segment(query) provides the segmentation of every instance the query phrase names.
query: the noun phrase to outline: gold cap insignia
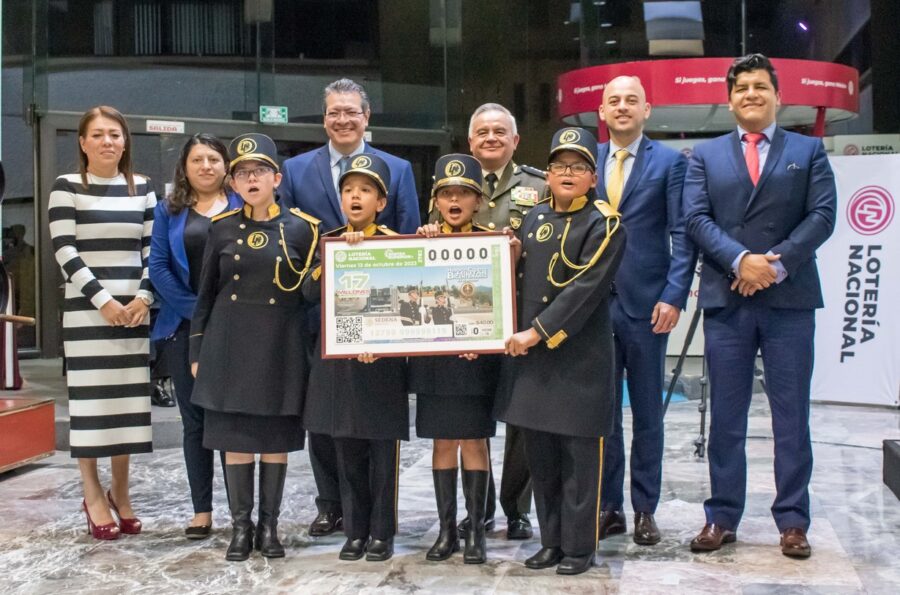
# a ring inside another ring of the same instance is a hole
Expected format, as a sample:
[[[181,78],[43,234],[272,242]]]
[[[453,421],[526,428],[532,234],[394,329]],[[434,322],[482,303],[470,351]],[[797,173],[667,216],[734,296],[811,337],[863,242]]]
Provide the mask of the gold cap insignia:
[[[449,177],[459,177],[465,173],[465,166],[461,161],[457,160],[451,160],[445,167],[445,174]]]
[[[257,148],[257,142],[250,138],[245,138],[239,142],[236,149],[239,155],[242,155],[255,152]]]
[[[351,169],[362,169],[371,167],[372,162],[370,158],[366,156],[357,156],[351,163]]]
[[[580,134],[577,130],[569,129],[564,132],[560,135],[559,142],[565,144],[577,143],[580,139]]]

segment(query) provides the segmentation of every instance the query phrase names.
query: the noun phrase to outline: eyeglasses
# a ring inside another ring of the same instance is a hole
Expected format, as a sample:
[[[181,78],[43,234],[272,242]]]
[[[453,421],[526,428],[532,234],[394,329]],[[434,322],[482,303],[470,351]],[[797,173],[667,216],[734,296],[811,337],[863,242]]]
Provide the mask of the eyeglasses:
[[[350,120],[356,119],[362,116],[364,113],[363,111],[349,110],[336,110],[334,111],[330,111],[325,113],[325,118],[328,120],[338,120],[343,116]]]
[[[571,164],[558,162],[551,162],[548,166],[548,170],[555,175],[563,175],[567,169],[574,175],[582,175],[590,171],[593,171],[591,167],[587,164],[582,162],[572,163]]]
[[[269,173],[275,172],[272,168],[266,167],[258,167],[251,169],[249,168],[237,170],[232,173],[232,178],[240,180],[245,180],[249,178],[251,174],[256,178],[260,178]]]

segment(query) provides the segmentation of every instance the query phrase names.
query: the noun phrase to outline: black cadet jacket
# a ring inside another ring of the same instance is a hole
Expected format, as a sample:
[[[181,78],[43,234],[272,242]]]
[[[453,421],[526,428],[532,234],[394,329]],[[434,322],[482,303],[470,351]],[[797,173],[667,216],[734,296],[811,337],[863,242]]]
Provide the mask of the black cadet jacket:
[[[409,406],[406,379],[406,360],[402,357],[384,357],[370,364],[359,363],[356,359],[322,359],[321,334],[316,342],[303,416],[303,425],[308,431],[338,438],[409,440]],[[312,274],[304,281],[303,292],[307,300],[318,303],[320,299],[320,271],[316,261]],[[371,225],[365,235],[397,235],[386,227]],[[349,229],[342,227],[323,235],[327,237],[338,237]]]
[[[477,359],[469,361],[456,355],[412,357],[409,361],[409,388],[411,392],[418,394],[445,395],[478,395],[493,399],[497,386],[500,368],[500,354],[481,354]],[[435,306],[429,311],[434,324],[451,324],[452,308],[446,307]],[[471,232],[483,232],[491,230],[476,224],[471,227]],[[446,233],[448,227],[443,224]]]
[[[308,369],[306,356],[309,340],[300,283],[310,268],[318,238],[318,220],[295,209],[283,213],[277,204],[270,206],[270,221],[253,221],[243,208],[214,217],[205,251],[197,302],[191,324],[190,361],[200,363],[191,401],[201,407],[221,412],[260,415],[301,415]]]
[[[495,411],[497,418],[517,426],[568,436],[599,437],[611,433],[614,416],[614,348],[609,306],[611,284],[623,254],[626,237],[617,214],[607,203],[582,197],[575,200],[569,213],[554,212],[551,198],[530,211],[518,232],[523,251],[517,268],[519,329],[535,328],[543,340],[529,349],[527,355],[512,358],[504,368],[504,387],[499,391]]]

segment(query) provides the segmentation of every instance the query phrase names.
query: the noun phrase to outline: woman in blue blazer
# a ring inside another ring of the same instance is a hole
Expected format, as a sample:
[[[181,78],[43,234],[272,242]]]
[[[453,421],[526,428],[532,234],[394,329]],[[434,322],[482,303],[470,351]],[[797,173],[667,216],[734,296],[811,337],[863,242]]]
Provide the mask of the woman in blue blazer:
[[[240,197],[226,189],[227,150],[220,140],[210,134],[200,133],[191,137],[184,146],[176,166],[172,193],[156,205],[149,260],[149,276],[159,297],[160,309],[150,336],[159,349],[167,349],[172,366],[171,371],[184,428],[183,447],[194,511],[194,517],[184,532],[189,539],[202,539],[209,535],[211,528],[213,464],[213,453],[203,447],[204,410],[190,402],[194,379],[190,371],[188,345],[190,322],[196,301],[203,256],[211,217],[243,205]]]

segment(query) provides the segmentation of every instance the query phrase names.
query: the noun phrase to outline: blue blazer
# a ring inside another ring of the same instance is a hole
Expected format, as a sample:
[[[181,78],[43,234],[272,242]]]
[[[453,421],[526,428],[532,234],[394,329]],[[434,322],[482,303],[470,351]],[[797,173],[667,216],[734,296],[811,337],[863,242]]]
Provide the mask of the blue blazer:
[[[814,252],[831,234],[835,225],[836,191],[834,177],[821,140],[776,128],[763,170],[755,188],[749,176],[737,131],[700,144],[695,147],[686,175],[684,187],[684,205],[688,232],[703,253],[699,307],[704,308],[732,307],[754,299],[772,308],[809,309],[823,307],[823,301]],[[730,289],[733,261],[744,249],[754,253],[772,252],[781,255],[781,262],[788,274],[785,280],[746,299]]]
[[[333,184],[328,144],[319,148],[288,159],[282,165],[283,178],[277,192],[287,208],[296,207],[321,220],[323,231],[333,230],[344,224],[338,197]],[[379,214],[376,222],[402,234],[413,234],[421,224],[418,198],[411,163],[374,148],[366,143],[364,151],[379,155],[388,164],[391,178],[386,208]]]
[[[617,297],[626,313],[635,319],[650,319],[656,303],[660,301],[681,309],[685,308],[698,251],[686,234],[682,206],[682,189],[687,161],[681,153],[643,136],[620,202],[620,211],[628,236],[622,261],[615,278]],[[605,165],[609,152],[609,142],[598,145],[598,197],[606,201]]]
[[[149,277],[159,299],[159,311],[150,335],[151,340],[157,340],[169,337],[176,331],[182,320],[191,320],[197,297],[190,287],[190,279],[187,256],[183,237],[189,209],[183,209],[176,215],[171,214],[166,200],[160,200],[155,208],[149,259]],[[243,206],[243,202],[239,195],[228,191],[227,196],[229,210]]]

